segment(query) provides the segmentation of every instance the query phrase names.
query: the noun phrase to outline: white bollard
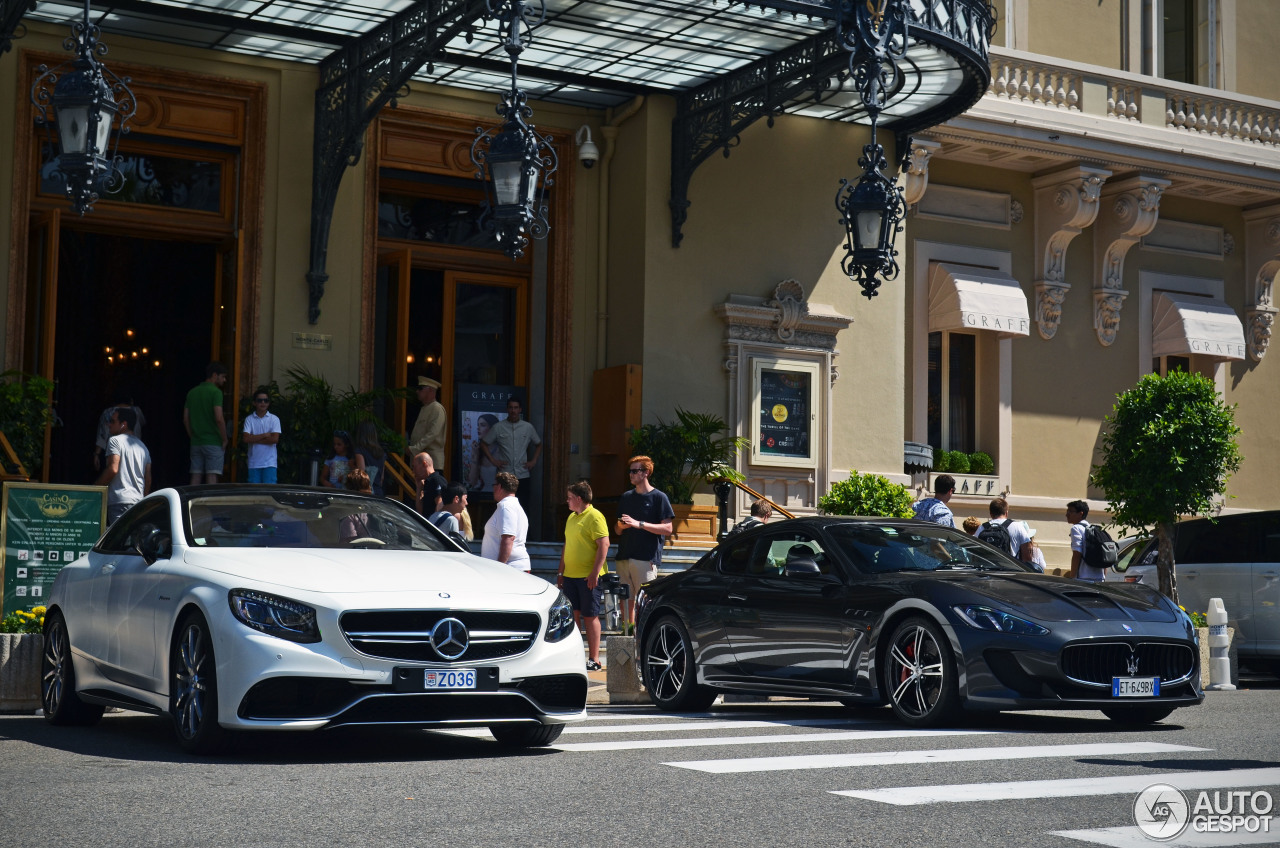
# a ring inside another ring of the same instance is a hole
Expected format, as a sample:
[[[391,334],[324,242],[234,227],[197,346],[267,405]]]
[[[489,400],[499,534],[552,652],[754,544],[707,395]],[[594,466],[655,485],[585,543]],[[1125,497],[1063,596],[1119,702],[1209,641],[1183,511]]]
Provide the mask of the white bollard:
[[[1230,641],[1227,625],[1228,619],[1222,599],[1211,597],[1206,615],[1209,628],[1210,665],[1210,684],[1206,689],[1216,691],[1227,691],[1237,689],[1232,685],[1229,653]]]

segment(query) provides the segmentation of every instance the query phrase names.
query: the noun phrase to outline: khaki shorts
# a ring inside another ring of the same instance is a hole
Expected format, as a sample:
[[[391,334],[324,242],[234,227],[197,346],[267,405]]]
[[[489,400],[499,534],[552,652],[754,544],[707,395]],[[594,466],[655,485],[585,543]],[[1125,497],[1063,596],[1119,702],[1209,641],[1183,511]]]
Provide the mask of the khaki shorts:
[[[656,579],[658,575],[657,565],[648,561],[636,559],[621,559],[616,561],[616,567],[620,580],[631,588],[630,599],[635,599],[642,585]]]

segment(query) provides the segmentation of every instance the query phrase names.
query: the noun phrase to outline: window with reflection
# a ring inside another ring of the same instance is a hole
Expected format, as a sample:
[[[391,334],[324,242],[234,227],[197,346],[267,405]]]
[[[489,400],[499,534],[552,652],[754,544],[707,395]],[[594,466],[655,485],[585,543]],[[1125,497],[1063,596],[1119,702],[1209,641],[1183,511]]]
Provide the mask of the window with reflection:
[[[124,181],[117,191],[103,193],[102,199],[115,202],[222,214],[225,161],[215,159],[197,159],[148,153],[122,151],[120,167]],[[56,151],[47,145],[43,148],[40,175],[40,193],[61,196],[66,190],[65,178],[59,169]]]
[[[481,203],[433,197],[418,197],[402,193],[384,192],[379,195],[378,212],[379,237],[494,250],[499,250],[500,246],[492,234],[481,228]]]

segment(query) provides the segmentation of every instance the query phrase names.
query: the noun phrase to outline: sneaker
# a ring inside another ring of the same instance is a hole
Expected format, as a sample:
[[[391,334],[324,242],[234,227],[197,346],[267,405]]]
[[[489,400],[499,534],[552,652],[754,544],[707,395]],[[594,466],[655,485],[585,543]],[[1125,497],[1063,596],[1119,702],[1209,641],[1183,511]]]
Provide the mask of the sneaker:
[[[597,660],[593,660],[589,659],[586,663],[586,671],[598,671],[602,670],[602,666]]]

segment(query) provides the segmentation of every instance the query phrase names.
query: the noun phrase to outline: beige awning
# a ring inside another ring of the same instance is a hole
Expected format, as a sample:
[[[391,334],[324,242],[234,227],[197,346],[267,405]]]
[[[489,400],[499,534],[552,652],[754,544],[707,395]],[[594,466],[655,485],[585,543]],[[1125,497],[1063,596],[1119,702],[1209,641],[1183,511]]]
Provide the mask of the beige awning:
[[[929,330],[988,330],[1004,337],[1027,336],[1031,330],[1027,299],[1017,279],[998,271],[938,263],[931,276],[929,298]]]
[[[1169,292],[1155,292],[1153,299],[1152,356],[1184,355],[1191,354],[1220,359],[1244,359],[1246,352],[1242,322],[1234,311],[1223,301],[1215,298]]]

